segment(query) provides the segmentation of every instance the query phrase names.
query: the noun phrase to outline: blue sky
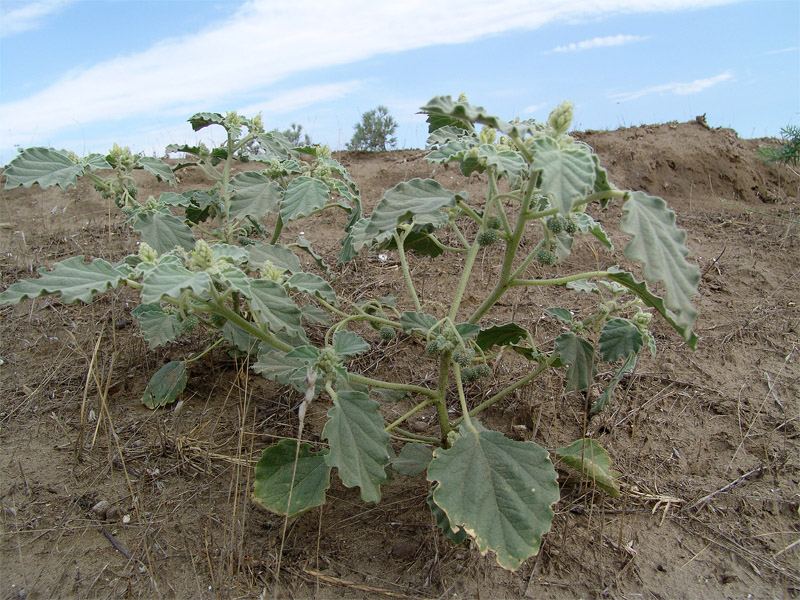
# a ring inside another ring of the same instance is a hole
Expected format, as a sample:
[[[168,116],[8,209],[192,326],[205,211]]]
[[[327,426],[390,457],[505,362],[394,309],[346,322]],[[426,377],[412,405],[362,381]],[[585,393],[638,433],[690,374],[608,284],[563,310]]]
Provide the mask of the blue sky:
[[[362,113],[384,103],[398,122],[398,147],[423,147],[427,136],[424,118],[415,112],[434,95],[467,93],[469,100],[500,116],[545,119],[552,108],[566,98],[576,103],[574,128],[602,129],[689,119],[705,112],[711,126],[733,127],[742,137],[778,136],[781,126],[800,123],[800,0],[391,0],[157,0],[0,0],[0,165],[14,157],[16,146],[45,145],[85,153],[104,152],[115,142],[149,154],[161,154],[167,144],[214,140],[214,131],[192,132],[186,119],[196,112],[237,110],[249,116],[260,111],[268,128],[300,124],[315,142],[343,149]]]

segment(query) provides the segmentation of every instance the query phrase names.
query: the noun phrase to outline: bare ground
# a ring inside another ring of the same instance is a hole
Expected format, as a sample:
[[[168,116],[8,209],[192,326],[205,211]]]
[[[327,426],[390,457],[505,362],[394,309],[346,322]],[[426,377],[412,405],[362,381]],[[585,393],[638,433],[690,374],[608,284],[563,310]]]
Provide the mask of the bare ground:
[[[619,499],[564,477],[555,520],[539,555],[510,574],[466,544],[457,547],[440,536],[423,501],[428,489],[423,479],[395,476],[380,505],[364,504],[356,491],[334,484],[327,504],[288,523],[279,580],[275,573],[284,519],[258,510],[250,501],[253,465],[266,445],[295,433],[297,396],[263,380],[220,351],[194,363],[182,410],[150,411],[139,402],[148,378],[167,360],[187,358],[204,346],[202,335],[150,352],[129,315],[136,304],[128,290],[106,294],[90,305],[64,305],[51,296],[0,309],[0,591],[3,598],[256,598],[273,596],[291,598],[795,598],[800,596],[800,293],[800,177],[789,168],[763,163],[755,151],[761,140],[742,140],[732,131],[689,122],[575,134],[595,148],[616,187],[642,190],[665,197],[688,234],[689,258],[701,268],[697,351],[692,354],[666,325],[657,325],[658,357],[641,361],[606,411],[588,423],[588,432],[608,449],[624,483]],[[137,237],[88,185],[66,191],[36,189],[0,191],[0,283],[3,287],[77,253],[116,260],[135,250]],[[486,416],[488,426],[551,448],[570,442],[583,433],[585,400],[581,394],[562,395],[560,373],[542,377]],[[433,177],[449,187],[480,197],[482,181],[424,162],[420,151],[338,155],[359,183],[368,209],[395,183],[414,176]],[[359,364],[369,374],[423,383],[430,377],[421,349],[372,339],[373,349]],[[352,298],[402,293],[396,263],[363,256],[342,272],[335,285]],[[496,317],[517,319],[546,341],[558,326],[541,316],[544,307],[581,300],[526,290],[511,298]],[[457,258],[414,260],[413,271],[423,282],[422,301],[433,302],[455,284],[461,268]],[[334,263],[342,222],[327,216],[304,233]],[[614,265],[620,258],[583,241],[563,270],[579,264]],[[487,382],[469,390],[474,400],[496,388],[521,365],[508,358]],[[327,405],[314,405],[305,436],[317,441]],[[488,250],[482,258],[475,285],[488,283],[498,258]],[[618,232],[619,207],[592,213],[611,233]],[[139,194],[157,193],[165,188],[150,182]],[[403,406],[386,405],[386,416],[402,414]],[[425,432],[431,419],[420,418],[413,426]],[[182,186],[199,183],[194,174],[186,174]]]

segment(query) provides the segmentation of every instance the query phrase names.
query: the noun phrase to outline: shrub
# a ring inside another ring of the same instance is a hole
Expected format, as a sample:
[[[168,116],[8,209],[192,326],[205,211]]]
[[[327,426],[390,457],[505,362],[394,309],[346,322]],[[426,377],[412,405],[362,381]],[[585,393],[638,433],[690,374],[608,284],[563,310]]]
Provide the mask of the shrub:
[[[759,152],[768,162],[773,161],[786,165],[797,166],[800,161],[800,127],[794,126],[787,126],[781,129],[781,139],[783,144],[779,146],[760,147]]]
[[[398,124],[389,113],[387,108],[383,105],[362,114],[361,121],[354,126],[354,133],[352,139],[347,145],[347,150],[384,151],[395,147],[397,141],[394,134]]]

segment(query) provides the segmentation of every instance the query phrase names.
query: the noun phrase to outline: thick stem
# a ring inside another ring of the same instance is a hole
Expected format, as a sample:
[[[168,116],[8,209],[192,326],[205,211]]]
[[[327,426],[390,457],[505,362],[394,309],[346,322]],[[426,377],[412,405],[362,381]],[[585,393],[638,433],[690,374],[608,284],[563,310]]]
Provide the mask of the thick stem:
[[[408,229],[401,235],[399,235],[396,230],[393,235],[397,247],[398,255],[406,286],[409,292],[417,312],[422,312],[422,308],[408,267],[404,247],[404,243],[410,229]]]
[[[467,427],[472,433],[477,434],[477,430],[473,424],[470,417],[466,402],[461,375],[460,366],[455,362],[453,368],[458,391],[459,400],[462,412],[462,417]]]
[[[585,279],[604,277],[609,275],[608,271],[595,271],[591,272],[581,273],[557,278],[534,280],[514,280],[508,284],[510,287],[519,286],[534,286],[557,285],[563,285],[570,282]]]

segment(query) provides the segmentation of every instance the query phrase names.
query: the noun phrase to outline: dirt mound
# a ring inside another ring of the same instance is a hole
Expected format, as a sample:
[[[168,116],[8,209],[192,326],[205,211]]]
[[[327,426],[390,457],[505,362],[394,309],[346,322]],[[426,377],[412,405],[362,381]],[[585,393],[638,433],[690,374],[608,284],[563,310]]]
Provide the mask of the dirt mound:
[[[788,598],[800,596],[800,333],[800,233],[800,176],[789,168],[762,162],[756,147],[775,140],[741,140],[733,131],[690,121],[574,134],[595,148],[614,185],[665,197],[686,230],[690,256],[701,268],[697,352],[690,354],[669,327],[656,328],[660,354],[640,364],[612,403],[587,431],[608,449],[626,490],[618,499],[568,481],[541,553],[512,574],[466,545],[454,546],[440,535],[424,503],[428,485],[421,479],[396,476],[381,505],[364,505],[356,491],[333,485],[326,505],[289,523],[278,597],[419,598],[623,598]],[[0,523],[0,588],[3,598],[99,597],[254,598],[271,595],[284,521],[257,510],[249,501],[253,465],[266,445],[294,434],[296,395],[267,383],[221,351],[195,363],[181,409],[150,412],[139,401],[148,379],[165,361],[184,358],[203,346],[202,336],[149,352],[131,318],[132,296],[124,290],[104,295],[90,306],[64,305],[51,296],[0,309]],[[90,186],[83,183],[70,190],[17,189],[0,191],[0,282],[3,288],[75,253],[116,260],[135,250],[137,238]],[[550,447],[574,440],[583,427],[584,398],[560,393],[562,382],[555,373],[519,391],[514,399],[486,415],[494,429]],[[433,177],[447,187],[480,196],[482,181],[424,161],[422,150],[383,153],[339,153],[371,209],[387,188],[412,177]],[[394,264],[363,256],[336,281],[352,297],[403,293]],[[416,259],[411,268],[426,281],[420,295],[429,300],[456,281],[461,269],[456,258]],[[416,356],[387,343],[362,359],[368,372],[418,373]],[[342,223],[326,216],[306,232],[320,252],[335,263]],[[552,297],[525,292],[506,309],[535,330]],[[578,260],[609,263],[614,257],[586,242],[574,252]],[[618,205],[592,215],[620,241]],[[308,417],[307,434],[318,437],[327,406],[320,402]],[[477,277],[487,282],[498,257],[487,251]],[[156,194],[168,188],[144,178],[140,194]],[[182,174],[183,188],[200,182],[198,172]],[[498,373],[489,386],[503,384]]]

